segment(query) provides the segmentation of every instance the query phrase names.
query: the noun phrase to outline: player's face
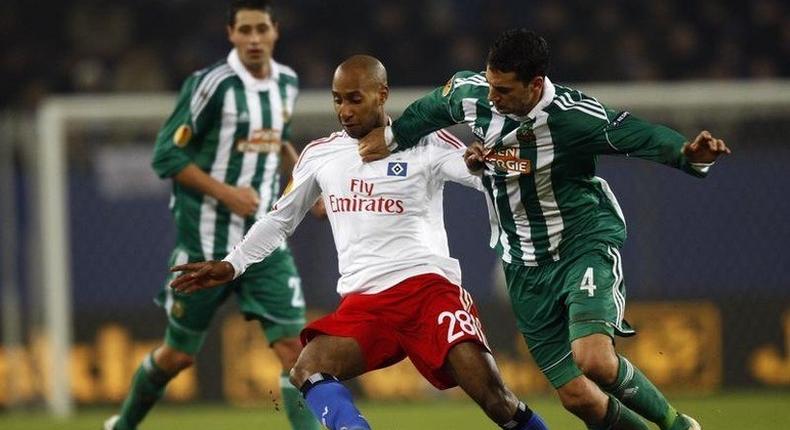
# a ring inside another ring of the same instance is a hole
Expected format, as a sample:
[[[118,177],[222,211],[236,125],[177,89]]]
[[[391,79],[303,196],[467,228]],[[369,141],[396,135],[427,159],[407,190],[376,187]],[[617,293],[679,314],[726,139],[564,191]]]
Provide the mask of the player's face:
[[[503,114],[511,114],[519,116],[526,116],[537,103],[542,95],[543,77],[536,77],[526,84],[518,79],[515,72],[503,72],[487,67],[486,72],[486,78],[489,84],[489,93],[488,98],[494,105],[499,112]]]
[[[278,38],[278,27],[272,20],[270,15],[264,11],[251,9],[240,9],[236,14],[234,27],[228,26],[227,30],[229,39],[237,50],[242,63],[251,71],[258,71],[269,62],[273,54],[275,43]]]
[[[338,71],[335,75],[332,86],[332,93],[335,111],[339,121],[349,136],[358,139],[364,137],[374,128],[385,125],[386,119],[383,108],[388,95],[388,87],[380,83],[372,82],[364,76],[358,73]]]

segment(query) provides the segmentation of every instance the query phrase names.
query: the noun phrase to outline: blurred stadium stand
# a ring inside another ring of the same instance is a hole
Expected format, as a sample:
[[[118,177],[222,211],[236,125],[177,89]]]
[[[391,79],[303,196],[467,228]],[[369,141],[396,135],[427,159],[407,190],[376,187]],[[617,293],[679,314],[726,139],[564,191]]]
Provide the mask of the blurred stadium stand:
[[[547,36],[553,51],[552,77],[559,82],[647,80],[776,78],[790,74],[790,4],[779,0],[731,1],[676,0],[649,2],[619,0],[534,2],[515,0],[407,0],[396,2],[365,0],[344,0],[341,7],[327,0],[300,0],[275,2],[281,23],[281,37],[276,56],[299,72],[304,87],[325,88],[338,60],[354,53],[375,53],[389,68],[392,86],[434,86],[444,82],[455,70],[482,68],[487,46],[502,29],[517,26],[531,27]],[[224,1],[147,0],[108,2],[96,0],[73,0],[46,4],[47,13],[41,13],[39,2],[12,0],[0,4],[0,38],[6,46],[0,54],[0,104],[31,107],[45,94],[53,92],[112,92],[176,90],[184,76],[225,56],[228,47],[224,37]]]

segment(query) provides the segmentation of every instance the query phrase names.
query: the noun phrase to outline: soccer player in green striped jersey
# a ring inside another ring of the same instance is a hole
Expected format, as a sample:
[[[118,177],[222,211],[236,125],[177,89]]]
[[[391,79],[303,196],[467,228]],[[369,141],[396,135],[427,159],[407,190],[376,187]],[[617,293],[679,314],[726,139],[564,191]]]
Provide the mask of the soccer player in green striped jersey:
[[[255,222],[256,215],[266,213],[280,193],[280,174],[290,176],[297,156],[289,141],[290,120],[298,90],[297,76],[292,69],[275,61],[272,57],[279,30],[267,0],[234,0],[229,3],[227,35],[234,48],[225,59],[188,77],[182,87],[173,112],[157,136],[152,165],[160,177],[173,179],[171,209],[177,228],[177,242],[169,265],[222,258]],[[283,403],[292,428],[300,430],[317,430],[320,426],[303,403],[299,391],[289,382],[288,375],[302,349],[298,336],[305,322],[305,307],[298,274],[290,250],[284,245],[242,276],[218,289],[190,295],[177,295],[165,284],[155,301],[165,308],[168,318],[164,342],[145,358],[135,374],[120,413],[104,422],[104,429],[126,430],[136,428],[163,393],[168,381],[193,364],[214,312],[234,292],[244,317],[259,321],[272,348],[282,365],[280,384]]]
[[[546,40],[527,30],[511,30],[503,33],[491,47],[485,73],[457,72],[447,84],[411,104],[393,126],[370,133],[359,150],[364,160],[374,160],[390,151],[414,146],[422,135],[462,122],[468,124],[479,141],[469,147],[464,157],[470,170],[482,174],[491,221],[491,245],[502,258],[510,298],[517,322],[534,359],[557,391],[564,406],[584,421],[590,429],[648,429],[640,416],[657,424],[663,430],[701,429],[695,420],[676,411],[654,385],[632,363],[615,352],[613,338],[635,334],[624,320],[625,290],[619,249],[625,240],[625,222],[619,206],[606,181],[594,175],[597,155],[624,154],[661,163],[703,178],[717,157],[730,152],[724,142],[705,131],[689,142],[675,130],[641,120],[628,112],[613,110],[577,90],[552,83],[545,74],[550,57]]]

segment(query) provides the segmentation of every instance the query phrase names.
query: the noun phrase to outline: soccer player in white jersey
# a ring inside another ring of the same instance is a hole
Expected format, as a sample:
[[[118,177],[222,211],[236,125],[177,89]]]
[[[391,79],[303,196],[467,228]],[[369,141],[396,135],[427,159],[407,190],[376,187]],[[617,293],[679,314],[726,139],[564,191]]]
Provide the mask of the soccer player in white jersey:
[[[229,6],[227,35],[234,48],[224,60],[194,73],[186,79],[173,112],[158,134],[152,164],[159,177],[173,179],[171,208],[177,229],[177,243],[171,257],[171,264],[223,257],[252,225],[257,214],[267,212],[279,194],[281,174],[289,176],[298,156],[289,142],[290,119],[298,89],[297,76],[290,68],[275,61],[272,56],[279,33],[268,0],[233,0]],[[300,288],[300,279],[289,250],[284,244],[267,259],[251,267],[245,275],[213,291],[178,298],[166,284],[155,299],[167,312],[168,322],[163,343],[143,360],[132,380],[130,389],[119,414],[104,422],[105,430],[135,429],[162,395],[169,381],[193,363],[215,312],[229,296],[235,295],[245,318],[258,320],[283,368],[280,384],[282,401],[292,428],[298,430],[318,430],[319,424],[303,406],[299,391],[289,383],[288,374],[302,348],[298,336],[305,323],[305,307]]]
[[[290,375],[294,385],[300,387],[310,409],[330,429],[367,429],[371,427],[354,406],[349,391],[339,382],[393,364],[408,356],[423,376],[440,390],[458,385],[503,429],[546,429],[541,419],[504,386],[486,341],[472,297],[462,288],[458,261],[449,256],[443,221],[442,198],[443,183],[449,180],[482,190],[480,178],[470,174],[461,158],[466,147],[445,131],[427,135],[418,147],[366,165],[358,154],[358,138],[389,121],[383,108],[389,94],[384,66],[374,57],[358,55],[345,60],[335,71],[332,88],[335,109],[344,130],[310,143],[301,153],[291,184],[270,213],[258,220],[242,241],[224,260],[178,265],[171,270],[184,272],[171,284],[177,290],[191,292],[224,283],[243,274],[247,266],[266,257],[291,233],[317,199],[323,198],[331,225],[338,254],[340,278],[336,289],[343,299],[337,311],[308,325],[300,334],[305,347]]]
[[[553,83],[546,75],[550,49],[543,38],[522,28],[503,32],[490,50],[485,72],[458,71],[446,84],[411,104],[389,130],[372,130],[360,144],[360,153],[367,161],[375,153],[387,154],[386,135],[394,136],[393,145],[402,150],[421,144],[421,136],[458,123],[467,123],[478,138],[465,155],[468,167],[482,174],[491,221],[491,245],[502,258],[509,293],[517,324],[538,366],[556,390],[564,406],[594,430],[648,430],[640,416],[667,430],[697,430],[701,427],[692,417],[679,413],[640,370],[614,350],[614,337],[635,334],[624,319],[625,291],[619,248],[624,244],[626,229],[622,212],[607,182],[594,174],[598,155],[624,154],[665,164],[697,177],[705,177],[716,158],[731,152],[724,142],[704,130],[691,141],[668,127],[647,122],[625,111],[614,111],[582,92]]]

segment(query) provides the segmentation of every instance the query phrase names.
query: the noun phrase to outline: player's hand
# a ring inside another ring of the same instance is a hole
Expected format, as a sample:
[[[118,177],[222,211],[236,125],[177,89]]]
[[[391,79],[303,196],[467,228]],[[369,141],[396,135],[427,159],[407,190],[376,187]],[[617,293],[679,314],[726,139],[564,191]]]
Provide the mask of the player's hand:
[[[242,217],[246,217],[254,215],[257,211],[260,203],[260,198],[257,192],[252,187],[242,187],[228,186],[223,195],[221,201],[231,212]]]
[[[479,171],[485,167],[485,157],[490,151],[483,146],[479,141],[476,141],[467,147],[463,157],[468,170],[473,173]]]
[[[232,265],[225,261],[207,261],[178,265],[170,268],[170,272],[182,272],[179,276],[170,283],[170,287],[180,292],[189,293],[199,290],[213,287],[230,282],[233,278],[235,271]]]
[[[369,162],[385,158],[390,155],[390,151],[387,147],[385,136],[385,127],[379,127],[374,129],[361,139],[360,138],[358,149],[359,154],[363,162]]]
[[[682,151],[689,161],[693,163],[712,163],[721,155],[730,154],[731,150],[726,145],[723,140],[715,138],[707,131],[703,131],[690,143],[686,143],[683,148]]]
[[[312,215],[317,219],[323,219],[327,218],[327,213],[325,205],[323,199],[319,198],[311,208],[310,210]]]

